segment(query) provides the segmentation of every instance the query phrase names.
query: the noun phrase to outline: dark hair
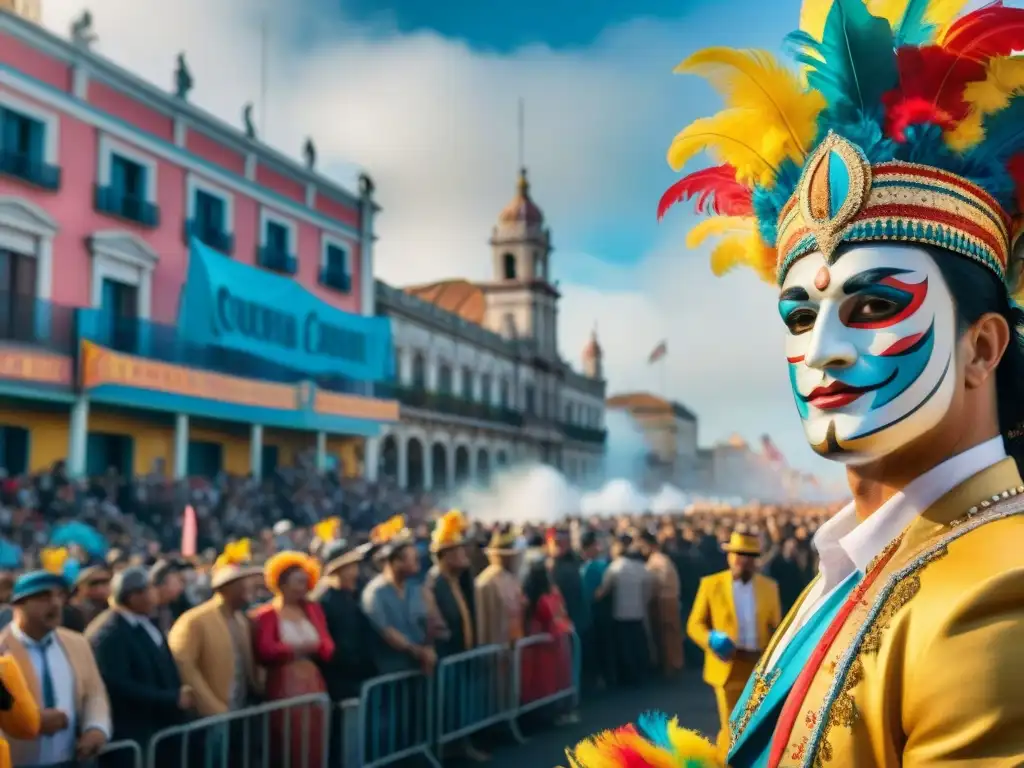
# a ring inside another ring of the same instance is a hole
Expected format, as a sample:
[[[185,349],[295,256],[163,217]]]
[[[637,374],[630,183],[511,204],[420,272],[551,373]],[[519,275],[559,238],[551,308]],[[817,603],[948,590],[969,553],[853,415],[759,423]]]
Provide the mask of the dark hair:
[[[170,575],[181,571],[181,567],[176,561],[170,560],[158,560],[150,569],[148,574],[150,585],[158,587],[164,585]]]
[[[546,562],[541,558],[530,564],[523,582],[523,594],[527,601],[526,617],[528,621],[533,615],[540,598],[551,591],[551,583]]]
[[[1004,285],[989,268],[957,254],[933,248],[931,253],[952,295],[955,305],[959,334],[963,333],[986,313],[996,313],[1005,318],[1011,329],[1010,342],[996,370],[996,391],[999,427],[1007,453],[1017,462],[1018,469],[1024,472],[1024,399],[1024,340],[1020,335],[1024,327],[1024,310],[1011,301]]]

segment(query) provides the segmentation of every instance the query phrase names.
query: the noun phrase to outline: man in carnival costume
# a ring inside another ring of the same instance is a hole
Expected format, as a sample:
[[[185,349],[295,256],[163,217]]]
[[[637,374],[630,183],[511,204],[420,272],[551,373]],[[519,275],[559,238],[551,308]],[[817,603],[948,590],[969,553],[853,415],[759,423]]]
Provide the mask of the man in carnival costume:
[[[820,572],[776,632],[732,714],[729,764],[736,768],[768,766],[1024,766],[1024,668],[1019,651],[1024,632],[1024,493],[1018,464],[1024,456],[1024,349],[1018,333],[1023,315],[1011,297],[1020,288],[1019,243],[1024,205],[1024,60],[1010,56],[1024,47],[1024,10],[991,5],[959,18],[966,0],[806,0],[799,31],[788,37],[804,76],[787,71],[766,52],[712,48],[691,55],[677,70],[706,76],[725,95],[727,110],[689,126],[673,141],[668,158],[677,169],[706,150],[719,164],[683,177],[664,196],[659,213],[681,200],[696,196],[699,211],[720,214],[698,225],[688,240],[692,247],[711,234],[727,236],[711,254],[716,275],[744,263],[777,284],[791,386],[807,437],[816,453],[846,465],[853,501],[817,532]],[[682,765],[715,764],[715,757],[689,733],[658,717],[644,717],[636,724],[580,745],[569,755],[573,765]]]

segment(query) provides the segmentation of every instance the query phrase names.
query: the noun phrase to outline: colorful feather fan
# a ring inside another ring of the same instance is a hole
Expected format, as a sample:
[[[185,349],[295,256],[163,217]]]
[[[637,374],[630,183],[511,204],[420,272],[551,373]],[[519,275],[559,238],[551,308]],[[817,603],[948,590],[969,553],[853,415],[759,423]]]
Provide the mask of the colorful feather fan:
[[[711,215],[691,232],[687,245],[697,248],[712,236],[720,238],[711,255],[713,271],[719,275],[740,264],[752,268],[767,281],[779,279],[779,215],[794,196],[807,160],[830,133],[854,144],[872,166],[901,160],[953,173],[995,200],[1013,226],[1011,241],[1024,226],[1024,60],[1012,54],[1024,49],[1024,9],[1006,7],[999,1],[961,16],[968,0],[804,0],[798,29],[785,39],[800,70],[789,70],[767,52],[709,48],[691,55],[674,71],[706,77],[724,99],[724,109],[715,115],[697,120],[675,136],[668,153],[669,165],[678,170],[705,153],[715,165],[685,174],[663,194],[656,209],[659,220],[677,203],[693,199],[698,213]]]
[[[629,725],[593,736],[566,752],[570,768],[725,768],[720,758],[718,749],[709,741],[692,731],[681,728],[676,718],[669,719],[663,712],[648,712],[639,717],[636,725]]]

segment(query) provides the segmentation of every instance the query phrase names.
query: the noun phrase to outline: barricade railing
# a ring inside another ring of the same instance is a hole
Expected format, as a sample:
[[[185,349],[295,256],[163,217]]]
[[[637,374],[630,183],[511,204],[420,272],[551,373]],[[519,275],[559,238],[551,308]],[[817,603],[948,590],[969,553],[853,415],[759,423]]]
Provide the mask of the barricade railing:
[[[325,694],[308,694],[200,719],[161,730],[149,742],[146,752],[146,768],[167,768],[177,765],[181,768],[328,768],[331,703]]]
[[[361,747],[359,755],[361,768],[376,768],[419,755],[436,768],[442,768],[431,751],[433,732],[434,702],[433,681],[420,673],[411,671],[388,674],[366,681],[361,688],[358,716]]]
[[[516,643],[513,650],[513,674],[515,718],[542,707],[561,701],[569,701],[572,706],[577,702],[580,659],[580,640],[574,631],[557,635],[541,634],[525,637]]]
[[[443,658],[437,666],[435,679],[436,701],[434,742],[438,748],[486,728],[511,720],[515,714],[513,695],[514,688],[510,680],[512,667],[510,650],[504,645],[492,644]]]
[[[109,743],[102,749],[93,765],[102,765],[110,761],[113,755],[119,768],[144,768],[144,754],[142,748],[137,742],[129,740],[120,740]]]
[[[360,699],[352,698],[338,703],[338,718],[332,724],[337,730],[337,737],[332,730],[331,746],[332,752],[331,760],[332,766],[336,764],[335,749],[340,753],[340,762],[341,768],[360,768],[362,756],[361,752],[363,745],[360,736]]]

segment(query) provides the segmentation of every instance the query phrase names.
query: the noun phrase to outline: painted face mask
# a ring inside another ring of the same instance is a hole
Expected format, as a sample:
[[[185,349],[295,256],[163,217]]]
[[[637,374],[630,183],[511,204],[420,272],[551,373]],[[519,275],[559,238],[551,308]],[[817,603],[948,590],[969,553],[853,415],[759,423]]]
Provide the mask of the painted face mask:
[[[883,457],[934,428],[948,410],[955,388],[956,377],[953,362],[956,338],[955,305],[939,269],[927,251],[914,245],[857,246],[847,251],[830,267],[818,252],[800,259],[787,274],[779,300],[779,311],[788,329],[786,347],[791,385],[808,441],[818,454],[848,464],[868,463]]]

